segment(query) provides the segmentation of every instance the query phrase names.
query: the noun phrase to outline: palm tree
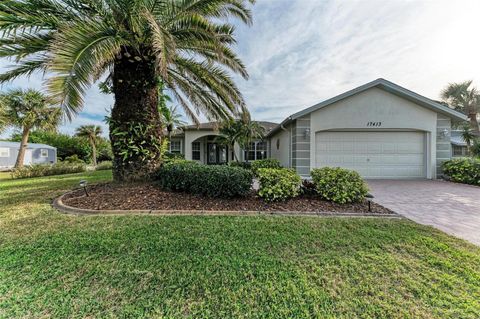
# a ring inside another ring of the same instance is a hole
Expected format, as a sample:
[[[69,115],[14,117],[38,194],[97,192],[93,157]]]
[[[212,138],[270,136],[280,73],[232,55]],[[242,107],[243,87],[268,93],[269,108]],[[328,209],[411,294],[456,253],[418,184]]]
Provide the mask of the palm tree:
[[[182,115],[178,113],[177,106],[170,106],[168,107],[166,106],[161,108],[160,113],[161,111],[161,117],[163,125],[166,127],[167,132],[169,141],[171,140],[172,133],[175,128],[179,126],[184,125],[187,123],[182,120]]]
[[[231,16],[245,23],[251,23],[251,13],[247,4],[253,0],[28,0],[12,0],[0,2],[0,31],[5,35],[0,41],[0,56],[13,58],[18,62],[17,66],[0,76],[0,83],[22,75],[27,75],[39,70],[53,75],[48,81],[48,89],[61,104],[68,119],[81,110],[86,89],[105,74],[111,84],[115,99],[110,119],[110,135],[114,157],[114,179],[127,180],[149,176],[159,166],[161,159],[159,150],[162,127],[158,110],[158,84],[159,78],[186,113],[185,114],[198,124],[197,113],[203,113],[208,120],[224,120],[233,117],[246,107],[243,98],[228,71],[248,77],[244,66],[231,48],[235,42],[233,25],[226,22]]]
[[[220,125],[220,136],[215,140],[219,143],[226,145],[233,150],[234,159],[238,162],[238,158],[235,153],[234,145],[236,143],[247,152],[249,151],[251,142],[257,139],[263,139],[265,134],[265,128],[255,121],[252,121],[249,111],[245,111],[240,114],[238,119],[225,121]]]
[[[96,146],[98,141],[101,136],[102,132],[102,130],[100,126],[90,125],[82,125],[76,129],[76,136],[88,139],[88,141],[91,147],[92,151],[92,164],[97,167],[97,163]]]
[[[55,130],[59,123],[61,118],[61,108],[53,106],[52,100],[41,92],[31,89],[26,90],[16,89],[0,95],[0,103],[4,111],[4,116],[7,125],[19,128],[22,132],[21,143],[15,166],[17,168],[22,167],[24,162],[25,151],[27,147],[29,135],[32,129]]]
[[[480,130],[477,116],[480,109],[480,94],[476,87],[472,87],[472,81],[467,81],[459,83],[451,83],[442,91],[441,96],[445,102],[456,110],[462,112],[468,116],[470,122],[470,126],[472,130],[475,135],[479,136]]]

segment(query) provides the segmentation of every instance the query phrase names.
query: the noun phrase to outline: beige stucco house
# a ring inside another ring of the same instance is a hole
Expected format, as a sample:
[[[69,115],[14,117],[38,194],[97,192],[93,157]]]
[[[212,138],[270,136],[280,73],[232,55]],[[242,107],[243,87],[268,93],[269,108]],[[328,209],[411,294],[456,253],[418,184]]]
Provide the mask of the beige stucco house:
[[[301,176],[308,177],[311,169],[324,166],[343,167],[358,171],[364,178],[383,178],[387,179],[420,178],[432,179],[441,175],[441,163],[452,157],[451,130],[454,123],[465,121],[466,117],[444,105],[408,90],[384,79],[378,79],[322,102],[290,116],[279,124],[268,122],[259,122],[266,127],[268,133],[265,141],[254,141],[248,154],[235,145],[235,152],[240,160],[253,160],[269,157],[278,159],[284,167],[294,168]],[[172,138],[171,151],[185,154],[186,159],[200,161],[207,164],[218,164],[233,160],[232,152],[214,142],[218,133],[214,123],[206,123],[199,126],[187,126]]]

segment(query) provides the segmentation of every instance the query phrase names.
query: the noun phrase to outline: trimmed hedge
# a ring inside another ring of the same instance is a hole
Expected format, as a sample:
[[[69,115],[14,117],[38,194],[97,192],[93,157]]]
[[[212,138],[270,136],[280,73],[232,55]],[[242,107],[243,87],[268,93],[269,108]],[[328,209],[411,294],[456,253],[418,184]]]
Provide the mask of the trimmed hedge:
[[[260,186],[258,193],[258,195],[268,202],[275,201],[281,201],[298,196],[300,193],[301,178],[294,170],[283,168],[278,169],[270,168],[259,168],[257,172],[259,180]]]
[[[275,159],[263,159],[261,160],[256,160],[252,162],[251,163],[251,168],[254,174],[257,175],[259,169],[263,168],[278,169],[282,168],[281,164],[280,164],[279,160]]]
[[[236,161],[232,161],[228,163],[229,166],[236,167],[240,167],[249,170],[251,170],[252,166],[252,162],[244,162]]]
[[[368,187],[359,174],[355,171],[350,170],[337,167],[333,168],[329,167],[323,167],[325,168],[314,169],[310,172],[317,192],[323,199],[342,204],[356,202],[363,200],[368,192]]]
[[[157,179],[159,184],[162,188],[174,191],[181,191],[204,196],[213,197],[228,198],[247,195],[251,189],[253,176],[251,172],[239,167],[232,167],[225,165],[213,165],[209,166],[190,161],[177,161],[164,164],[158,172]]]
[[[96,167],[95,166],[95,170],[111,170],[113,168],[113,164],[112,161],[103,161],[99,163],[98,163]]]
[[[468,184],[475,185],[480,185],[480,159],[472,158],[460,158],[458,159],[454,159],[443,162],[442,166],[443,172],[451,181]]]
[[[86,170],[86,165],[81,163],[70,163],[61,162],[54,164],[38,164],[26,166],[19,168],[14,169],[10,172],[13,179],[17,179],[37,177],[68,174],[74,173],[85,172]]]

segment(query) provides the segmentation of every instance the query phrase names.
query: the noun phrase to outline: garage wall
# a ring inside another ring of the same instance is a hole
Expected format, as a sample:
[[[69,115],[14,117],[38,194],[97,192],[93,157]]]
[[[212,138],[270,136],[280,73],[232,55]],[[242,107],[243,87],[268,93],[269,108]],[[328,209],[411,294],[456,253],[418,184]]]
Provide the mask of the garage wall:
[[[310,114],[307,115],[296,120],[295,120],[292,126],[292,166],[296,169],[297,173],[303,177],[309,176],[310,172],[310,136],[311,132],[310,121]]]
[[[437,113],[427,109],[407,100],[378,88],[374,87],[315,111],[311,113],[311,126],[310,143],[311,147],[310,162],[315,164],[315,133],[320,131],[331,130],[362,131],[383,131],[387,130],[392,131],[408,131],[410,130],[426,132],[427,140],[427,177],[432,178],[436,176],[435,174],[437,149],[436,145],[437,121]]]
[[[437,178],[440,178],[443,173],[441,168],[441,164],[445,161],[450,159],[452,154],[451,147],[451,119],[441,114],[438,114],[437,119],[437,126],[436,157],[436,172]],[[443,134],[444,130],[448,130],[448,134],[446,135]]]

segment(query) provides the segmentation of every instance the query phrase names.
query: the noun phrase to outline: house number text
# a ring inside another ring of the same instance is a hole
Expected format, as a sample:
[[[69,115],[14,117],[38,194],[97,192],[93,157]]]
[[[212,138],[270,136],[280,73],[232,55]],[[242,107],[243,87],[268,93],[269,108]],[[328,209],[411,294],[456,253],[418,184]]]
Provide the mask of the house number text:
[[[380,127],[382,124],[382,122],[367,122],[367,127]]]

